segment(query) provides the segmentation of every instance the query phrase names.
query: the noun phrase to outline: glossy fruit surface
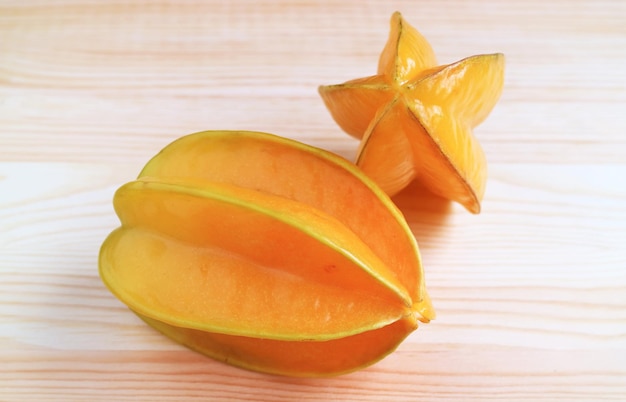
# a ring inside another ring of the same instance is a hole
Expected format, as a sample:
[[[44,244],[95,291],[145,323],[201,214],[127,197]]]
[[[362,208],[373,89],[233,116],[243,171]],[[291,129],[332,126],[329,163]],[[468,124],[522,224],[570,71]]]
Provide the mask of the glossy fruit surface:
[[[472,132],[489,114],[500,97],[504,81],[504,56],[498,53],[473,56],[449,65],[438,65],[432,48],[423,36],[396,12],[392,17],[389,38],[380,56],[377,74],[337,85],[321,86],[319,92],[333,118],[343,130],[361,140],[355,163],[389,194],[394,195],[414,180],[419,180],[435,194],[458,202],[474,213],[479,213],[487,178],[487,162],[482,148]]]
[[[147,164],[137,179],[119,188],[113,202],[122,225],[110,234],[100,250],[100,275],[110,290],[150,325],[173,339],[211,357],[249,369],[293,376],[327,376],[352,371],[371,364],[390,353],[417,325],[417,320],[428,322],[434,315],[425,287],[418,247],[403,217],[384,192],[351,163],[331,153],[284,138],[257,132],[212,131],[188,135],[167,146]]]

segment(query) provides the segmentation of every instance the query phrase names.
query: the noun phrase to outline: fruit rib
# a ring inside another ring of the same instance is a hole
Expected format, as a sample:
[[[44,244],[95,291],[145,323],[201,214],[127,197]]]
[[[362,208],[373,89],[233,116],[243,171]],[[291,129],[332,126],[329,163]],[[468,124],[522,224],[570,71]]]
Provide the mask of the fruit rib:
[[[432,48],[423,35],[412,26],[405,21],[400,12],[393,12],[390,22],[390,30],[388,39],[379,57],[377,73],[388,77],[388,82],[392,82],[394,86],[402,85],[409,81],[415,80],[423,71],[431,68],[437,65],[436,57]]]

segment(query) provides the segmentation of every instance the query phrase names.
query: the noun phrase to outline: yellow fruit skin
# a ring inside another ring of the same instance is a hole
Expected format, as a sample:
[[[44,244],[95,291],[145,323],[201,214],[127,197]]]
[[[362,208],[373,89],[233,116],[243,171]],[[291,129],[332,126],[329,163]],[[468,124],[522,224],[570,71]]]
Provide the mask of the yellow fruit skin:
[[[403,217],[386,195],[354,165],[331,153],[266,133],[218,131],[192,134],[170,144],[147,164],[137,179],[119,188],[113,200],[121,225],[104,241],[99,258],[100,275],[108,288],[146,322],[170,338],[215,359],[252,370],[292,376],[326,376],[346,373],[374,363],[395,349],[402,340],[417,327],[417,320],[427,322],[435,316],[425,289],[418,247]]]
[[[380,56],[377,75],[348,81],[344,84],[321,86],[319,92],[332,117],[345,132],[361,140],[355,163],[390,195],[394,195],[416,179],[435,194],[457,202],[473,213],[479,213],[487,179],[487,162],[482,147],[473,134],[473,129],[487,117],[499,99],[504,85],[504,56],[498,53],[473,56],[449,65],[438,65],[432,49],[424,37],[403,19],[400,13],[393,13],[389,38]]]
[[[235,336],[176,327],[141,316],[151,326],[175,341],[212,358],[245,369],[292,377],[330,377],[350,373],[376,363],[394,351],[398,346],[417,326],[414,321],[407,319],[397,321],[383,328],[329,341],[284,341],[251,337]]]

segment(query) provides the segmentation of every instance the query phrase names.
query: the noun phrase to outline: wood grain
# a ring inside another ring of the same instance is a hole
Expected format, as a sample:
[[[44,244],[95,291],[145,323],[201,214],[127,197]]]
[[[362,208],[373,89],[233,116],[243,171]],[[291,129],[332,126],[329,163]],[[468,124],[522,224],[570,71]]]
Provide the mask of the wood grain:
[[[196,400],[475,401],[626,401],[626,86],[626,3],[618,1],[472,1],[309,2],[183,1],[12,1],[0,2],[0,401],[192,401]],[[206,129],[247,129],[272,132],[313,144],[352,158],[358,144],[335,126],[317,94],[317,86],[372,74],[387,36],[389,16],[397,9],[430,40],[442,64],[477,53],[504,52],[508,60],[504,96],[487,121],[475,131],[488,157],[490,177],[482,213],[476,217],[413,186],[395,197],[421,246],[429,288],[439,318],[421,327],[390,356],[364,371],[329,379],[289,379],[244,371],[209,360],[170,342],[143,324],[106,290],[97,275],[97,253],[102,240],[118,224],[110,201],[117,186],[134,178],[147,159],[177,136]]]

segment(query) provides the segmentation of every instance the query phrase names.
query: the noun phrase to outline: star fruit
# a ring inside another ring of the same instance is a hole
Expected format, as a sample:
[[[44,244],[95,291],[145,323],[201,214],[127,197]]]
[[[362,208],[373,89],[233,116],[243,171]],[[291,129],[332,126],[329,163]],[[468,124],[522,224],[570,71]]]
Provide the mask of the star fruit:
[[[418,245],[404,217],[387,195],[352,163],[327,151],[266,133],[233,131],[207,131],[178,138],[149,161],[136,179],[117,189],[113,202],[121,224],[103,242],[99,259],[99,274],[109,290],[147,323],[171,339],[218,360],[247,369],[290,376],[327,376],[341,374],[369,366],[392,352],[422,322],[429,322],[435,315],[426,290]]]
[[[459,203],[472,213],[479,213],[487,178],[487,162],[482,147],[471,131],[488,116],[501,95],[504,78],[504,55],[499,53],[472,56],[448,65],[438,65],[432,48],[425,38],[397,12],[392,15],[389,38],[380,56],[376,75],[349,81],[338,85],[320,86],[319,93],[335,121],[347,133],[361,140],[355,163],[390,195],[394,195],[414,180],[419,181],[434,194]]]

